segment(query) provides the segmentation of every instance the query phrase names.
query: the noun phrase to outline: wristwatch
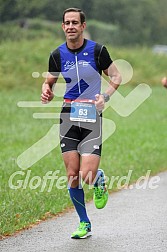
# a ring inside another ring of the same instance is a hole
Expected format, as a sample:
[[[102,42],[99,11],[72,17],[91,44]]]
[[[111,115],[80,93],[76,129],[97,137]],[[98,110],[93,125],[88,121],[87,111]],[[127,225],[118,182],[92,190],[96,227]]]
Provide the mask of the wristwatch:
[[[104,98],[105,103],[106,101],[107,103],[110,99],[110,96],[108,94],[104,93],[102,94]]]

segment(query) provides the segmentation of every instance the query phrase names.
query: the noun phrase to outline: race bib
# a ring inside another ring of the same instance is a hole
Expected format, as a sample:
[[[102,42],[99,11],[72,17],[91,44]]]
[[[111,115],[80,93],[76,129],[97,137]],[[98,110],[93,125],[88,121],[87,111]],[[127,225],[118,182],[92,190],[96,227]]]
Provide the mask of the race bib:
[[[96,123],[96,108],[94,103],[78,102],[72,102],[71,105],[70,120],[73,121],[90,122],[94,123],[95,121]]]

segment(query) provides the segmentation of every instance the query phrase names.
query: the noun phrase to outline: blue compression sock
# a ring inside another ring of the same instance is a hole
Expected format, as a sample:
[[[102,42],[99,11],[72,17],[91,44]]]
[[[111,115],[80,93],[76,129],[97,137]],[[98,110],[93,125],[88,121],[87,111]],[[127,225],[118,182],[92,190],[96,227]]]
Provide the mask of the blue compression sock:
[[[75,188],[71,188],[70,186],[69,191],[69,193],[72,201],[78,214],[80,218],[80,222],[82,221],[86,222],[90,222],[90,221],[87,215],[86,210],[84,198],[84,193],[83,188],[79,189],[78,186]]]

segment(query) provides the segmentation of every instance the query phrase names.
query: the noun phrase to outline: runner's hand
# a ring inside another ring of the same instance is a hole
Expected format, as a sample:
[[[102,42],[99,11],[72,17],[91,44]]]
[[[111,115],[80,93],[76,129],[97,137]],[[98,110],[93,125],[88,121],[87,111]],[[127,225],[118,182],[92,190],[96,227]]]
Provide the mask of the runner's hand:
[[[167,78],[165,77],[164,78],[163,77],[161,81],[163,85],[163,86],[167,88]]]
[[[102,111],[104,109],[105,105],[104,96],[99,94],[96,94],[95,97],[96,99],[95,104],[96,108],[98,111]]]
[[[47,103],[51,101],[54,97],[54,95],[48,84],[45,84],[43,88],[42,89],[41,99],[42,103],[46,104]]]

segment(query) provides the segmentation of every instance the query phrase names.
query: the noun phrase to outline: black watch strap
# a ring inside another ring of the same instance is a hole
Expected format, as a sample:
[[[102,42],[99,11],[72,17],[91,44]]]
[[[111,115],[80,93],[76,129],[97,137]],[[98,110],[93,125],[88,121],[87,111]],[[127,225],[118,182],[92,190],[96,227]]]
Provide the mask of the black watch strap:
[[[108,94],[104,93],[102,94],[104,98],[105,103],[106,101],[107,103],[110,99],[110,96]]]

